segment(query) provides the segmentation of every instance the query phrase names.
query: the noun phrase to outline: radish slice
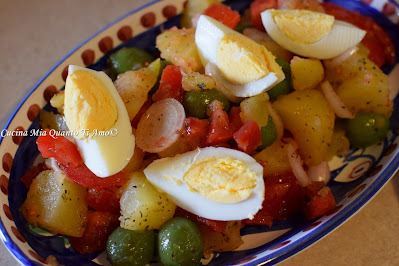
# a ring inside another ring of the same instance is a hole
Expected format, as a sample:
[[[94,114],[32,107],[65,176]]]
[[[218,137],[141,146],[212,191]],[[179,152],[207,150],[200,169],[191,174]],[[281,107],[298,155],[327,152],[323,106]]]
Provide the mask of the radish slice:
[[[325,161],[324,161],[319,164],[318,165],[309,167],[307,174],[311,181],[322,181],[326,184],[329,182],[331,175],[330,169],[328,163]]]
[[[309,178],[302,165],[302,161],[300,157],[296,152],[296,148],[291,142],[287,144],[286,143],[285,148],[287,152],[289,162],[291,166],[293,172],[298,182],[301,187],[305,187],[311,183],[311,181]]]
[[[154,153],[160,152],[171,146],[179,137],[182,129],[185,116],[184,108],[180,102],[171,98],[168,98],[158,101],[151,105],[149,109],[143,114],[137,127],[136,136],[136,145],[144,151]]]
[[[321,88],[326,99],[332,108],[338,118],[347,118],[349,119],[354,118],[354,115],[347,109],[345,105],[338,96],[335,92],[331,85],[329,81],[325,81],[321,84]]]

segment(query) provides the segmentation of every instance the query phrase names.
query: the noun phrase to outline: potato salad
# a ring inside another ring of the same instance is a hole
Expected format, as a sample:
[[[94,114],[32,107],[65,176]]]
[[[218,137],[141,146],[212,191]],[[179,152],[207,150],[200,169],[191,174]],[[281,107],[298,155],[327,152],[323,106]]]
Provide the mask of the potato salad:
[[[20,209],[27,222],[55,234],[65,235],[76,252],[83,254],[105,251],[111,265],[144,265],[154,262],[170,265],[196,265],[216,252],[233,251],[243,243],[239,230],[245,226],[272,226],[273,222],[301,213],[305,219],[313,220],[335,209],[335,198],[329,186],[330,172],[328,162],[335,156],[345,155],[350,149],[363,148],[382,142],[389,130],[389,120],[393,107],[389,93],[388,78],[379,67],[385,64],[392,64],[395,57],[393,46],[386,33],[374,22],[365,23],[362,16],[329,3],[320,3],[315,0],[254,0],[242,14],[217,0],[189,0],[182,14],[180,26],[165,29],[156,38],[157,56],[135,47],[122,47],[109,55],[107,68],[102,72],[70,64],[65,87],[50,100],[55,112],[40,111],[40,124],[44,131],[36,141],[43,161],[24,176],[28,189],[27,197]],[[58,136],[49,133],[53,130],[72,133]]]

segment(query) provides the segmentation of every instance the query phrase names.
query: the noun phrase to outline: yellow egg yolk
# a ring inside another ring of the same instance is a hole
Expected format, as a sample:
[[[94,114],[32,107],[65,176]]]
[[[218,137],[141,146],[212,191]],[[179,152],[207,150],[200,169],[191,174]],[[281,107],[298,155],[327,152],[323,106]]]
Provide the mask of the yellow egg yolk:
[[[212,157],[204,158],[192,164],[188,171],[184,174],[183,179],[193,192],[194,190],[204,197],[210,200],[222,203],[235,203],[240,202],[248,198],[251,194],[257,183],[255,173],[248,168],[243,162],[234,158],[224,156],[222,157]]]
[[[275,57],[263,46],[258,44],[254,41],[238,34],[226,34],[221,40],[217,48],[217,55],[216,60],[219,70],[225,79],[235,84],[244,84],[258,80],[264,77],[271,72],[277,73],[281,74],[281,69],[275,61]]]
[[[65,87],[64,113],[69,130],[80,132],[87,129],[89,133],[95,130],[107,130],[111,129],[118,117],[117,107],[110,92],[109,91],[101,80],[88,71],[78,70],[68,75]],[[83,139],[86,134],[79,134],[78,138]]]
[[[273,10],[272,13],[273,18],[278,28],[290,39],[298,43],[308,44],[316,42],[320,40],[328,34],[331,30],[333,26],[335,18],[333,16],[322,13],[315,12],[307,10]]]

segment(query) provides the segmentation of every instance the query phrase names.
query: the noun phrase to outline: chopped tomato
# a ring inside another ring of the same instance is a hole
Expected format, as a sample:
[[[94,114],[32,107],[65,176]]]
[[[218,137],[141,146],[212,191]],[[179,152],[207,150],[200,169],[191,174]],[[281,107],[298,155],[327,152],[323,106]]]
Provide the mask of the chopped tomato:
[[[208,133],[205,145],[210,146],[222,143],[232,139],[234,132],[230,129],[229,122],[229,118],[227,114],[223,109],[223,105],[219,101],[215,100],[208,106],[210,109],[211,114],[210,117],[210,123],[208,129]]]
[[[309,185],[305,187],[303,192],[304,194],[304,200],[303,213],[307,219],[311,220],[319,217],[331,210],[335,207],[335,199],[329,187],[328,187],[322,182],[313,182]]]
[[[265,31],[265,29],[262,22],[260,14],[267,9],[276,8],[277,8],[277,0],[254,0],[250,5],[251,20],[252,26],[259,30],[264,31]]]
[[[119,225],[118,215],[106,212],[94,211],[89,210],[87,214],[87,224],[86,228],[82,237],[69,237],[70,242],[73,247],[78,253],[82,254],[86,254],[96,252],[102,250],[106,248],[106,244],[109,236]]]
[[[147,100],[140,109],[136,115],[131,122],[131,126],[134,128],[138,128],[137,127],[142,115],[145,113],[152,104],[154,102],[150,99],[152,98],[148,98]]]
[[[229,125],[232,132],[235,132],[240,129],[243,125],[240,115],[241,110],[240,107],[235,106],[231,108],[229,114],[229,119],[230,123]]]
[[[94,210],[108,212],[116,214],[120,214],[120,194],[117,187],[111,188],[89,188],[86,195],[85,199],[89,207],[93,208]]]
[[[90,188],[106,188],[116,186],[121,186],[126,183],[126,178],[124,173],[120,172],[109,177],[103,178],[97,176],[89,170],[85,164],[83,164],[77,167],[63,167],[64,172],[67,174],[68,178],[77,183],[85,187]]]
[[[227,222],[225,221],[218,221],[205,218],[199,216],[178,207],[175,212],[175,216],[180,217],[184,217],[189,219],[198,224],[198,223],[204,225],[210,230],[214,232],[218,232],[221,233],[225,231],[226,226]]]
[[[292,172],[284,174],[267,176],[264,178],[265,186],[265,198],[262,205],[262,209],[258,212],[252,220],[244,220],[244,224],[261,225],[266,225],[271,226],[273,220],[283,220],[293,215],[299,211],[301,206],[301,200],[302,198],[301,189],[295,177]]]
[[[262,136],[261,131],[258,125],[255,121],[250,120],[245,123],[239,130],[234,133],[233,137],[236,142],[237,142],[239,150],[249,154],[262,144]]]
[[[236,27],[240,20],[240,16],[239,12],[232,10],[229,6],[222,4],[212,3],[203,13],[203,14],[209,16],[222,23],[226,26],[232,29]]]
[[[208,124],[208,120],[204,119],[200,119],[193,117],[189,117],[184,120],[184,126],[183,137],[185,141],[197,147],[203,147],[204,145],[207,132]]]
[[[322,4],[327,14],[333,15],[336,19],[345,21],[350,23],[366,31],[367,31],[365,38],[360,42],[364,45],[370,50],[369,59],[375,63],[376,65],[380,67],[386,62],[393,64],[395,60],[395,48],[391,40],[385,31],[371,18],[360,15],[359,13],[350,11],[331,3],[325,2]]]
[[[158,90],[153,94],[152,99],[153,101],[157,101],[168,98],[173,98],[182,103],[182,99],[184,91],[182,87],[182,77],[181,70],[179,66],[171,65],[167,65],[164,69],[160,80],[160,84]]]
[[[61,164],[65,166],[69,166],[76,167],[83,163],[81,156],[75,144],[70,141],[66,138],[62,136],[54,136],[50,135],[50,131],[51,130],[47,129],[43,131],[41,136],[39,136],[36,142],[39,150],[44,158],[48,158],[53,157]]]

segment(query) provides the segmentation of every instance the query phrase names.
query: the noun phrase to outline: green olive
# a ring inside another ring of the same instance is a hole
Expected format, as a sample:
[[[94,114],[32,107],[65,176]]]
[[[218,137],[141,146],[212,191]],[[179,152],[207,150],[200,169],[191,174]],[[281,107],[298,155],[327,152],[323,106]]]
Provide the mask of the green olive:
[[[118,227],[108,238],[106,250],[107,250],[107,257],[110,262],[115,266],[124,266],[131,265],[142,266],[148,264],[153,257],[154,252],[155,238],[154,231],[151,230],[147,231],[135,231],[122,228]]]
[[[110,55],[109,59],[109,63],[111,70],[112,74],[116,76],[127,71],[131,70],[135,70],[144,67],[148,63],[153,62],[153,56],[143,50],[137,48],[129,47],[124,47],[119,50],[111,55]]]
[[[198,228],[193,222],[188,219],[181,217],[176,217],[165,223],[160,229],[158,236],[158,250],[160,261],[165,265],[172,266],[183,265],[198,265],[203,255],[203,242],[202,237]]]
[[[201,119],[207,118],[206,109],[208,105],[214,100],[217,100],[221,102],[225,111],[228,112],[230,108],[230,103],[227,99],[222,93],[215,89],[203,89],[205,90],[191,91],[184,94],[183,101],[183,106],[184,106],[188,116],[195,117]]]
[[[374,113],[358,113],[355,118],[347,120],[346,127],[346,133],[352,147],[359,148],[363,148],[377,143],[383,140],[389,130],[390,124],[389,118],[385,115]]]
[[[285,79],[273,87],[269,90],[267,92],[269,96],[272,101],[276,100],[278,96],[285,94],[288,94],[292,89],[292,84],[291,73],[290,64],[286,61],[285,60],[280,58],[276,58],[275,61],[281,66],[283,71],[285,75]]]
[[[276,140],[277,136],[277,130],[275,125],[273,121],[269,115],[268,121],[266,125],[260,128],[262,137],[262,145],[258,147],[258,150],[262,150],[269,146]]]

